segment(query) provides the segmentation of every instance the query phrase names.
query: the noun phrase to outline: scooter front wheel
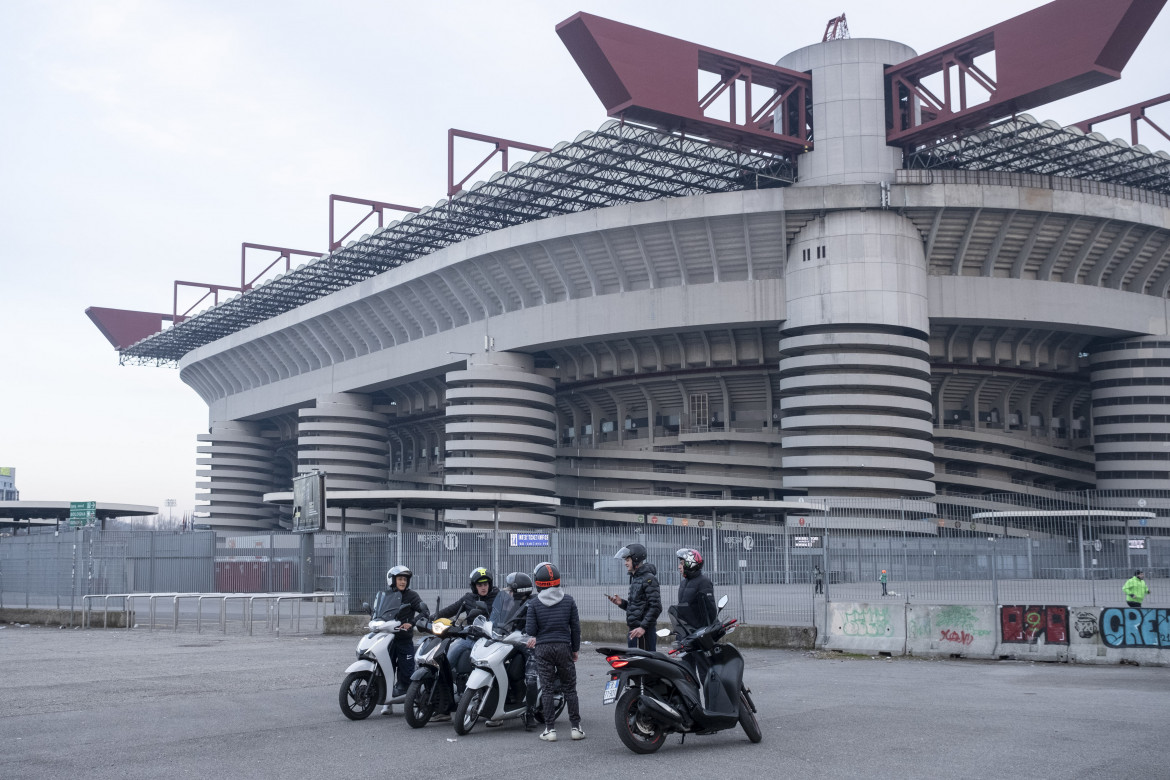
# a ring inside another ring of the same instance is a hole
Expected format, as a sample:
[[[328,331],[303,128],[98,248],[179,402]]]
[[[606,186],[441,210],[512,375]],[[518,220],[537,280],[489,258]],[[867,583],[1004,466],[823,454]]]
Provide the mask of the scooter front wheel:
[[[646,754],[656,752],[665,742],[666,732],[659,724],[641,713],[638,703],[639,695],[638,688],[628,688],[619,699],[616,706],[615,725],[619,738],[626,747],[635,753]]]
[[[374,671],[356,671],[349,674],[344,678],[339,691],[339,705],[344,715],[351,720],[362,720],[370,716],[378,704],[383,698],[380,678],[375,678]]]
[[[433,715],[435,706],[432,697],[434,679],[412,680],[405,696],[404,704],[405,720],[412,728],[420,728],[426,725]]]
[[[760,729],[756,715],[752,710],[745,694],[741,692],[739,698],[739,723],[752,743],[759,743],[762,739],[762,733]]]
[[[455,732],[460,736],[468,734],[475,726],[480,716],[479,710],[486,692],[485,687],[475,689],[466,689],[460,699],[453,721]]]

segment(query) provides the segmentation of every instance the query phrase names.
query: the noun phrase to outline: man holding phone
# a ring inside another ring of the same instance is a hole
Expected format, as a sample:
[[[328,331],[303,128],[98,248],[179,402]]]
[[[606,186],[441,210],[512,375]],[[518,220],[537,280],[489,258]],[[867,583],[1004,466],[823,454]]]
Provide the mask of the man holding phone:
[[[657,637],[655,633],[656,621],[662,610],[660,591],[656,567],[646,561],[647,551],[644,545],[635,543],[623,547],[615,554],[615,558],[623,560],[630,578],[629,592],[625,600],[616,594],[606,596],[611,602],[626,612],[626,619],[628,630],[628,646],[651,651],[656,651]]]

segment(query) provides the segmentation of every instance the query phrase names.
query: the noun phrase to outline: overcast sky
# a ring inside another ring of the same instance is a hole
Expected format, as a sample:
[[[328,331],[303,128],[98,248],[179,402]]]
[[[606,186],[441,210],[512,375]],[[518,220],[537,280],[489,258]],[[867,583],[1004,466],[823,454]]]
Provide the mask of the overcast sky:
[[[174,279],[238,285],[240,244],[247,241],[323,252],[328,238],[328,196],[332,193],[424,206],[446,197],[446,129],[453,127],[549,146],[603,123],[603,109],[553,30],[556,24],[580,9],[766,62],[821,39],[827,20],[845,11],[852,36],[897,39],[923,53],[1042,4],[1023,0],[954,4],[930,0],[822,0],[717,3],[682,0],[399,3],[395,2],[0,0],[0,330],[5,346],[0,371],[0,465],[14,467],[23,500],[100,500],[161,506],[174,497],[180,512],[195,508],[196,436],[207,429],[207,408],[174,369],[118,365],[116,352],[83,313],[88,306],[170,312]],[[1164,11],[1131,61],[1121,81],[1031,113],[1066,124],[1170,92],[1170,11]],[[1128,139],[1128,128],[1119,122],[1102,130]],[[1154,148],[1170,147],[1148,131],[1142,140]],[[1170,129],[1170,109],[1151,112]]]

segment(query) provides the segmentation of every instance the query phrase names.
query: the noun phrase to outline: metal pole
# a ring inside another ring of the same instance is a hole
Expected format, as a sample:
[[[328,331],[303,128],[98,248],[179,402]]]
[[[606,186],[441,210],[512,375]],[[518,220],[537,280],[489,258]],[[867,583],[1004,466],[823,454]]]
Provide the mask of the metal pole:
[[[1079,553],[1080,575],[1082,580],[1086,579],[1084,552],[1084,545],[1083,522],[1077,518],[1077,544]]]
[[[493,505],[493,570],[498,578],[500,570],[499,567],[499,507],[498,503]]]
[[[999,605],[997,572],[996,557],[996,546],[994,537],[988,539],[991,550],[991,563],[992,585],[993,590],[992,595],[993,605]]]
[[[784,547],[783,557],[784,559],[784,584],[791,584],[791,569],[787,515],[783,513],[782,539]]]
[[[712,552],[712,572],[716,574],[719,572],[718,537],[718,533],[717,510],[712,509],[712,539],[713,543]]]
[[[402,545],[402,525],[403,521],[402,510],[402,500],[400,499],[397,503],[396,543],[396,564],[401,565],[403,560]]]
[[[900,520],[902,534],[903,560],[903,572],[902,572],[905,601],[908,603],[910,597],[908,583],[909,576],[908,565],[907,541],[905,519],[905,510],[904,499],[899,500]]]

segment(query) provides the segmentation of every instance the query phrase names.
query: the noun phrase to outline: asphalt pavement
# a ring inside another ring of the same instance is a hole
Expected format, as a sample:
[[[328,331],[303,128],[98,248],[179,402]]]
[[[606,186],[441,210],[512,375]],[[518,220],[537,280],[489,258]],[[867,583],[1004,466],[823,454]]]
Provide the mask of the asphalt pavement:
[[[449,722],[411,730],[399,714],[352,723],[341,714],[336,697],[345,667],[353,660],[357,637],[317,636],[284,637],[0,626],[0,775],[7,780],[186,778],[289,780],[523,777],[547,780],[626,777],[801,778],[1166,778],[1168,762],[1157,746],[1170,710],[1170,668],[849,657],[830,653],[747,649],[747,679],[758,706],[764,741],[752,746],[740,729],[707,736],[672,737],[657,755],[635,756],[618,741],[613,724],[614,707],[600,704],[607,667],[592,645],[583,647],[578,669],[585,741],[564,740],[546,745],[516,722],[457,738]]]

